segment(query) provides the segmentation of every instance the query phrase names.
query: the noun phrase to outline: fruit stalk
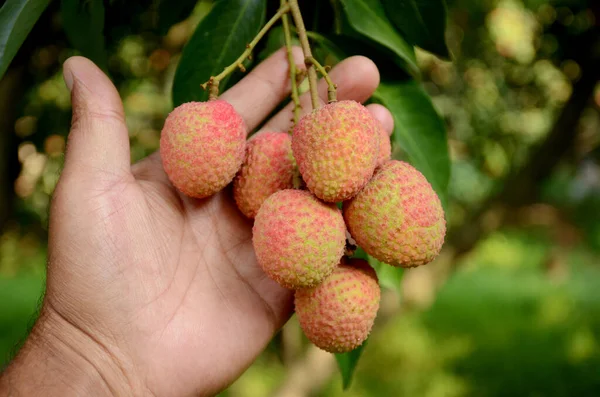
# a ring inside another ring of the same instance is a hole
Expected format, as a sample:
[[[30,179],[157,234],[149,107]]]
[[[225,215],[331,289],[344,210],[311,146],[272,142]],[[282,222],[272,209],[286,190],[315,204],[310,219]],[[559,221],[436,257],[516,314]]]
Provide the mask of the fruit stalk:
[[[306,61],[307,59],[312,57],[312,53],[308,39],[304,23],[298,3],[298,0],[289,0],[288,3],[290,7],[290,11],[294,20],[297,32],[304,55],[307,67],[308,76],[311,96],[311,100],[313,109],[318,109],[320,104],[317,84],[318,80],[317,76],[317,72],[314,65]]]
[[[282,2],[282,5],[277,12],[263,27],[249,44],[247,44],[246,49],[231,65],[227,67],[219,74],[210,78],[208,82],[205,83],[201,86],[206,89],[209,85],[209,99],[216,99],[218,95],[218,90],[219,82],[238,68],[244,70],[243,61],[247,58],[251,56],[253,50],[258,43],[276,22],[291,10],[290,3]]]
[[[301,106],[299,98],[298,84],[297,79],[297,72],[292,50],[292,43],[291,32],[288,15],[282,15],[282,20],[285,42],[289,64],[291,88],[291,97],[294,104],[293,117],[293,125],[298,123],[300,116]],[[283,7],[287,4],[287,0],[281,0],[281,7]]]
[[[314,57],[307,57],[305,61],[310,64],[314,65],[319,72],[324,78],[328,85],[328,103],[337,102],[337,97],[336,90],[337,86],[333,82],[327,72],[326,68],[321,65]]]

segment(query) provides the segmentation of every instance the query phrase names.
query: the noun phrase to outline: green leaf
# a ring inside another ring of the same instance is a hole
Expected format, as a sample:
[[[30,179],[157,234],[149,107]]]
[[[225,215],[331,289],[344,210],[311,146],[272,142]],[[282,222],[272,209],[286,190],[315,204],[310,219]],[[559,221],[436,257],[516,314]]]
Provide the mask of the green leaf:
[[[104,30],[105,12],[103,1],[95,0],[61,0],[61,15],[65,32],[72,46],[84,56],[88,58],[101,68],[107,70],[107,54],[105,46]]]
[[[367,343],[366,340],[362,345],[355,349],[347,353],[335,354],[336,359],[340,372],[342,376],[343,385],[343,389],[347,390],[351,384],[354,372],[359,359],[361,355],[363,350]]]
[[[447,210],[447,190],[450,174],[450,164],[445,126],[443,121],[436,111],[429,97],[418,83],[413,80],[406,81],[382,82],[372,97],[387,107],[393,115],[395,123],[393,138],[393,143],[399,146],[407,155],[412,165],[424,174],[439,196],[445,209]]]
[[[394,62],[390,62],[390,56],[395,59],[398,59],[397,55],[391,54],[389,50],[373,42],[365,42],[364,37],[356,37],[352,35],[323,35],[315,32],[306,32],[313,45],[315,56],[321,63],[325,63],[329,65],[335,64],[344,59],[350,56],[357,55],[361,55],[370,59],[378,66],[381,76],[394,76],[395,79],[409,79],[412,77],[404,70],[398,68],[398,64]],[[351,34],[352,32],[345,32]],[[356,32],[352,33],[356,35]]]
[[[307,35],[309,39],[318,44],[318,48],[316,50],[320,48],[324,49],[330,56],[334,58],[337,63],[347,57],[347,52],[341,48],[329,38],[319,33],[315,32],[307,31]]]
[[[413,75],[418,75],[419,72],[413,47],[398,33],[386,15],[383,7],[379,0],[340,0],[342,4],[350,25],[358,32],[394,52],[400,58],[403,68]]]
[[[375,258],[371,256],[367,255],[367,260],[370,265],[375,269],[377,274],[380,286],[389,289],[394,290],[400,293],[401,289],[401,282],[403,278],[404,273],[404,269],[400,267],[395,267],[382,262]]]
[[[174,106],[191,101],[206,101],[209,95],[200,86],[212,76],[216,75],[236,60],[245,49],[247,44],[254,38],[264,23],[266,11],[266,0],[220,0],[201,22],[184,49],[175,75],[172,94]],[[221,81],[221,92],[226,88],[228,78]]]
[[[160,35],[165,35],[171,26],[183,20],[189,16],[198,2],[198,0],[182,0],[176,1],[162,0],[159,5],[158,10],[158,31]]]
[[[51,0],[7,0],[0,10],[0,78],[2,78],[12,60],[35,24]]]
[[[382,0],[387,15],[408,41],[426,50],[448,59],[450,55],[445,40],[445,35],[447,12],[447,8],[445,0]]]
[[[361,259],[368,260],[369,256],[361,247],[357,247],[357,248],[352,256],[352,258],[357,258]]]
[[[284,364],[284,356],[283,352],[284,348],[283,335],[281,329],[271,340],[267,346],[266,350],[269,352],[274,354],[278,359],[281,364]]]
[[[274,53],[282,48],[285,44],[285,40],[283,28],[282,26],[274,26],[269,32],[264,40],[264,46],[256,58],[258,61],[262,61],[266,59]],[[299,46],[300,44],[295,34],[292,34],[292,45]]]
[[[379,284],[383,287],[401,292],[401,283],[404,273],[404,269],[399,267],[394,267],[383,262],[367,254],[362,248],[358,247],[352,257],[367,260],[370,265],[375,269],[379,280]]]
[[[44,277],[40,275],[20,274],[10,277],[0,274],[0,371],[4,368],[7,363],[14,357],[15,353],[22,345],[31,329],[34,322],[38,316],[45,283]]]

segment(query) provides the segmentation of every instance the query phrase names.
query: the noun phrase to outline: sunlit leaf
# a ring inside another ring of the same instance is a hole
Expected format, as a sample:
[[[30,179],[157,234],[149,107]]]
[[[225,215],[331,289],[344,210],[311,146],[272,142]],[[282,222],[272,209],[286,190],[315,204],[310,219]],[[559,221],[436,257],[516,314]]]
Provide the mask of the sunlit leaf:
[[[377,274],[380,286],[389,289],[399,292],[401,291],[401,284],[404,273],[404,269],[400,267],[395,267],[382,262],[375,258],[371,256],[367,255],[367,260],[371,266],[375,269]]]
[[[0,10],[0,79],[3,76],[12,60],[35,24],[51,0],[7,0]]]
[[[447,210],[447,190],[450,174],[450,164],[445,124],[436,111],[429,97],[418,83],[412,79],[407,81],[382,82],[374,94],[374,98],[388,108],[394,117],[395,124],[393,140],[407,155],[412,165],[424,174],[439,196],[443,205]]]
[[[358,258],[366,260],[376,271],[379,281],[380,286],[400,292],[401,288],[401,283],[404,273],[404,269],[399,267],[394,267],[382,262],[366,253],[362,248],[358,247],[354,253],[353,258]]]
[[[413,47],[409,44],[395,28],[387,17],[384,8],[379,0],[340,0],[342,4],[350,25],[357,31],[363,35],[392,51],[398,56],[402,63],[404,69],[413,75],[418,75],[419,72]]]
[[[173,100],[174,106],[191,101],[205,101],[208,97],[208,93],[203,90],[200,85],[205,82],[212,76],[216,75],[236,60],[245,49],[247,44],[253,39],[264,23],[266,10],[266,0],[221,0],[214,6],[210,12],[201,22],[185,47],[175,75],[173,86]],[[221,81],[222,91],[227,85],[227,78]]]
[[[450,57],[445,38],[447,11],[445,0],[382,0],[386,13],[389,18],[404,35],[406,40],[426,50],[446,58]]]
[[[362,345],[355,349],[347,353],[335,354],[336,360],[342,377],[344,391],[350,387],[355,370],[363,350],[368,342],[366,340]]]
[[[87,0],[61,0],[61,15],[65,32],[72,46],[100,67],[106,70],[107,66],[107,54],[105,46],[104,30],[105,12],[103,1]]]

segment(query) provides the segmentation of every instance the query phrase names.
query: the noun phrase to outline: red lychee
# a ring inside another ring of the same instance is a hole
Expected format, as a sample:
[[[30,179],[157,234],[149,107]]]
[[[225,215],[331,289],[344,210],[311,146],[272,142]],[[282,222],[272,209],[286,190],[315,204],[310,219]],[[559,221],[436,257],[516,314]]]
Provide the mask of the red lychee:
[[[291,138],[289,134],[281,132],[266,132],[255,135],[247,142],[245,159],[239,172],[234,181],[233,190],[236,203],[241,212],[248,218],[254,218],[263,202],[272,194],[280,190],[293,188],[293,181],[295,165],[291,147]]]
[[[436,193],[423,175],[408,163],[394,160],[390,160],[377,169],[372,179],[358,195],[344,204],[344,217],[350,233],[358,245],[370,255],[381,261],[394,266],[413,267],[429,263],[439,254],[444,241],[446,226],[442,205]]]
[[[375,271],[370,267],[366,261],[359,259],[352,259],[337,267],[332,274],[316,287],[300,289],[295,292],[295,310],[302,329],[310,341],[318,347],[331,353],[342,353],[350,351],[361,345],[367,338],[371,330],[379,308],[380,298],[380,289]]]
[[[246,135],[246,128],[242,118],[229,103],[223,100],[213,100],[206,102],[191,102],[180,105],[171,112],[166,120],[161,134],[160,151],[164,169],[170,180],[176,188],[186,195],[197,198],[202,198],[210,196],[221,190],[232,181],[243,161]]]
[[[292,138],[292,146],[299,170],[309,190],[319,198],[328,202],[337,202],[346,200],[354,196],[370,179],[376,166],[379,153],[379,144],[380,134],[378,130],[377,121],[365,107],[358,102],[346,100],[331,103],[304,116],[294,128]]]
[[[258,211],[253,228],[253,244],[258,262],[268,276],[287,288],[294,289],[313,286],[319,283],[332,272],[342,256],[345,248],[346,230],[341,212],[334,204],[323,203],[307,191],[288,189],[276,192],[265,201]]]

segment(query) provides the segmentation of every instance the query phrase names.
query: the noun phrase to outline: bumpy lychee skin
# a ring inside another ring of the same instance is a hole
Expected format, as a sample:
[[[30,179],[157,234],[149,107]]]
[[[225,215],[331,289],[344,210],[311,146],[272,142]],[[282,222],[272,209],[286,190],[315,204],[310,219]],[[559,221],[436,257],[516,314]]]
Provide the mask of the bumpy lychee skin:
[[[308,339],[319,348],[332,353],[342,353],[350,351],[360,346],[367,338],[371,330],[379,308],[380,298],[380,289],[375,271],[364,260],[354,259],[345,264],[339,265],[332,274],[319,285],[313,288],[302,289],[295,291],[295,310],[300,324]]]
[[[212,195],[219,191],[232,181],[240,167],[244,158],[246,128],[243,120],[230,104],[223,100],[213,100],[206,102],[191,102],[180,105],[171,112],[166,120],[161,134],[160,151],[164,169],[174,186],[183,193],[189,196],[197,198],[204,198]]]
[[[245,159],[234,181],[233,190],[236,203],[241,212],[248,218],[254,218],[263,202],[272,194],[280,190],[293,188],[293,182],[295,163],[292,152],[290,135],[282,132],[266,132],[255,135],[247,142]]]
[[[386,162],[391,159],[391,144],[390,137],[385,129],[381,123],[377,121],[378,127],[378,131],[380,136],[378,158],[377,162],[377,166],[381,166]]]
[[[286,288],[293,289],[308,287],[318,284],[334,270],[344,252],[346,230],[341,212],[335,205],[323,203],[306,191],[289,189],[276,192],[265,201],[258,211],[253,228],[253,244],[258,262],[267,275]]]
[[[292,146],[299,170],[309,190],[319,198],[328,202],[344,201],[354,196],[370,179],[376,166],[379,152],[379,134],[376,120],[365,107],[354,101],[341,101],[329,104],[303,117],[293,130]]]
[[[429,263],[438,255],[444,241],[446,226],[443,209],[440,200],[424,176],[417,170],[405,162],[390,160],[377,169],[372,179],[356,197],[344,204],[344,217],[350,233],[357,243],[370,255],[393,266],[414,267]]]

